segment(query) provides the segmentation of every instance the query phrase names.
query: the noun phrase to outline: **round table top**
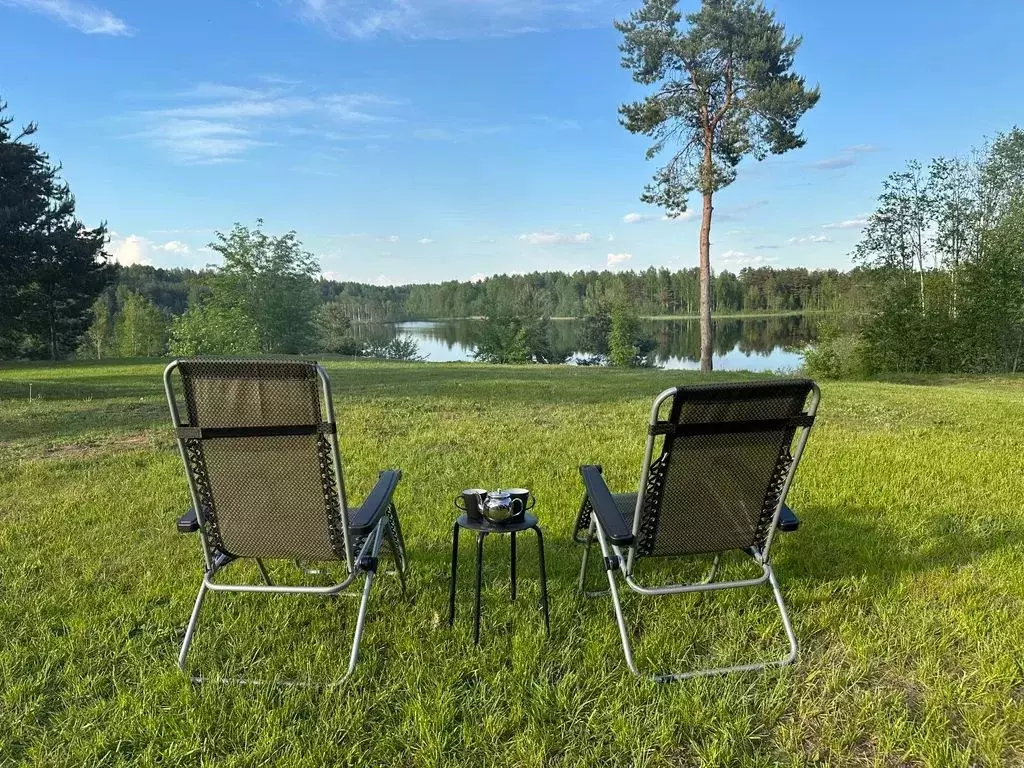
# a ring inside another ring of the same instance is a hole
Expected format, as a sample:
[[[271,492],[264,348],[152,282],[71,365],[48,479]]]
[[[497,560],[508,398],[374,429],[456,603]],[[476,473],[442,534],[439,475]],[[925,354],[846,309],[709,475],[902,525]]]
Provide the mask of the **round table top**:
[[[479,519],[470,519],[467,514],[461,515],[456,522],[459,527],[470,530],[488,533],[511,533],[529,529],[539,524],[536,516],[527,513],[520,519],[496,523],[491,522],[483,518]]]

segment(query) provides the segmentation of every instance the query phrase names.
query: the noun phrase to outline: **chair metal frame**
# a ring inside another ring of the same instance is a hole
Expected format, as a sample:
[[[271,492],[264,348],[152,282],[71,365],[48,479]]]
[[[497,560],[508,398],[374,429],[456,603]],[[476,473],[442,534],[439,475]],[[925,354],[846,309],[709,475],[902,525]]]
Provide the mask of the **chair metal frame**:
[[[635,579],[634,572],[639,556],[636,551],[644,499],[657,436],[653,431],[664,403],[678,394],[683,388],[673,387],[663,391],[655,398],[652,408],[640,482],[632,524],[632,542],[624,547],[610,541],[596,513],[591,514],[586,538],[573,538],[584,546],[578,584],[579,591],[589,598],[610,594],[626,662],[632,673],[643,676],[636,665],[619,595],[615,574],[620,572],[627,587],[636,593],[648,596],[705,592],[770,584],[778,608],[789,645],[789,652],[783,658],[746,664],[700,669],[684,672],[649,675],[655,682],[667,682],[734,672],[753,671],[792,664],[798,656],[799,646],[778,582],[770,561],[770,550],[785,506],[785,500],[806,445],[811,425],[801,427],[763,548],[752,547],[744,550],[726,550],[747,552],[761,569],[761,575],[755,578],[715,582],[722,552],[716,553],[708,576],[702,582],[645,586]],[[585,588],[591,548],[595,538],[599,544],[609,585],[608,590],[588,592]],[[804,413],[813,420],[820,400],[820,389],[811,381],[810,401]],[[598,466],[585,466],[580,468],[586,483],[588,471],[607,489]]]
[[[185,633],[177,661],[178,667],[186,672],[186,660],[198,623],[200,612],[208,592],[253,592],[279,594],[339,595],[355,583],[361,575],[364,579],[348,666],[345,675],[332,685],[340,684],[351,676],[357,664],[371,590],[377,568],[379,552],[388,530],[389,515],[396,513],[389,492],[383,500],[388,505],[364,540],[358,552],[354,551],[336,430],[332,429],[326,436],[329,442],[340,509],[340,516],[345,552],[345,577],[337,583],[322,586],[282,585],[273,584],[262,560],[254,557],[236,558],[223,553],[213,547],[206,536],[200,494],[187,457],[184,439],[179,434],[177,442],[184,465],[201,543],[205,568],[203,578]],[[265,584],[215,582],[216,575],[235,559],[254,559]],[[164,386],[173,425],[176,431],[183,427],[171,375],[178,368],[179,360],[174,360],[164,369]],[[325,423],[336,427],[329,379],[322,365],[314,364],[321,388],[322,398],[321,408]],[[397,541],[391,543],[403,595],[406,591],[405,574],[407,565],[403,546]],[[265,681],[242,678],[229,678],[221,681],[245,684],[260,684]],[[381,482],[385,481],[385,474],[396,475],[387,479],[396,484],[401,474],[397,473],[382,473]],[[295,685],[296,681],[274,681],[275,684]],[[204,682],[205,678],[193,674],[193,682]]]

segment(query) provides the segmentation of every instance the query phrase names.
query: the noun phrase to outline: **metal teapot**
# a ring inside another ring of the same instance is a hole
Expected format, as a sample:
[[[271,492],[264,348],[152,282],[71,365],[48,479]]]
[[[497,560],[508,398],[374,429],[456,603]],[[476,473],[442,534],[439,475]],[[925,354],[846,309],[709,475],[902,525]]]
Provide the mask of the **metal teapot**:
[[[500,490],[488,492],[480,502],[480,509],[483,516],[491,522],[496,523],[505,522],[521,513],[523,506],[522,501],[512,497],[510,493]]]

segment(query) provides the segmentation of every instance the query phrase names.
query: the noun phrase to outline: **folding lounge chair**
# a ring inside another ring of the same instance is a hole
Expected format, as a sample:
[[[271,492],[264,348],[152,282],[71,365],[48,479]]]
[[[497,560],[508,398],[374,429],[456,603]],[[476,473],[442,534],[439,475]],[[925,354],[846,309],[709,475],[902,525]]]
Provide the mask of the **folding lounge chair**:
[[[818,387],[810,380],[783,380],[766,382],[716,384],[671,388],[657,396],[652,408],[639,492],[611,494],[599,466],[585,465],[580,468],[585,491],[573,538],[585,545],[579,579],[579,590],[584,591],[591,546],[595,538],[599,542],[610,590],[589,595],[610,593],[627,664],[632,672],[638,674],[618,594],[618,574],[631,590],[647,596],[706,591],[771,584],[791,650],[780,660],[654,676],[654,680],[665,681],[793,663],[798,653],[797,641],[770,560],[770,550],[776,530],[794,530],[800,522],[784,502],[812,426],[820,396]],[[714,555],[710,573],[704,582],[650,586],[638,582],[636,568],[647,557]],[[721,555],[734,550],[749,553],[762,574],[744,580],[715,581]],[[659,456],[654,457],[657,440],[663,440]]]
[[[361,507],[347,506],[328,376],[316,362],[286,360],[193,359],[173,361],[165,370],[164,380],[171,416],[185,467],[193,506],[178,522],[179,532],[199,531],[206,568],[177,662],[183,670],[207,590],[221,591],[335,595],[363,579],[361,597],[346,679],[356,667],[367,607],[382,544],[390,545],[404,594],[407,564],[399,520],[391,497],[402,474],[396,470],[384,471]],[[268,558],[311,562],[338,561],[344,564],[344,579],[330,586],[289,586],[273,584],[263,561]],[[241,559],[255,560],[264,584],[221,583],[215,577],[231,562]],[[177,370],[187,422],[183,422],[171,378]]]

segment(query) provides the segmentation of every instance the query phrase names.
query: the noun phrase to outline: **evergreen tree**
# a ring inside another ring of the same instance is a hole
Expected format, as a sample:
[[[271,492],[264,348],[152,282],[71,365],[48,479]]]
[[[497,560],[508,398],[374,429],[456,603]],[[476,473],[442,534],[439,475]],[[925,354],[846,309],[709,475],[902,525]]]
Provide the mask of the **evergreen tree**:
[[[26,140],[38,130],[33,122],[17,132],[12,131],[13,118],[5,115],[6,103],[0,101],[0,356],[45,356],[57,360],[75,349],[90,320],[90,310],[96,298],[115,276],[103,250],[106,239],[105,224],[89,230],[75,216],[75,200],[67,184],[60,177],[60,170],[38,146]]]
[[[676,8],[678,0],[645,0],[644,5],[616,27],[623,35],[621,63],[632,71],[634,80],[644,86],[657,86],[657,90],[646,98],[620,107],[621,122],[630,132],[648,135],[655,141],[646,153],[650,160],[672,143],[679,145],[640,199],[664,207],[671,218],[686,212],[688,196],[696,190],[702,198],[699,307],[701,327],[701,371],[711,371],[711,344],[712,276],[710,264],[710,236],[714,193],[735,181],[737,164],[749,154],[760,160],[770,153],[779,154],[805,145],[796,127],[800,118],[819,101],[819,88],[807,89],[803,78],[791,72],[801,38],[787,38],[784,27],[759,0],[702,0],[699,10],[684,17]]]

